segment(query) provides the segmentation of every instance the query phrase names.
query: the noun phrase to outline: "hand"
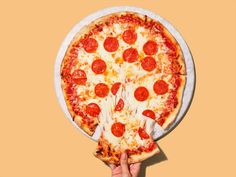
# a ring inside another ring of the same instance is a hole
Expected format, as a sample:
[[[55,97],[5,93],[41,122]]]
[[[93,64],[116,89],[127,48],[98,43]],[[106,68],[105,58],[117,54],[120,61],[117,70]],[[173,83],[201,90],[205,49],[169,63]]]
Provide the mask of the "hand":
[[[137,163],[128,165],[127,156],[126,152],[125,154],[124,152],[121,156],[120,160],[120,164],[121,165],[117,166],[113,164],[109,164],[110,167],[112,171],[112,177],[138,177],[140,171],[141,163]]]

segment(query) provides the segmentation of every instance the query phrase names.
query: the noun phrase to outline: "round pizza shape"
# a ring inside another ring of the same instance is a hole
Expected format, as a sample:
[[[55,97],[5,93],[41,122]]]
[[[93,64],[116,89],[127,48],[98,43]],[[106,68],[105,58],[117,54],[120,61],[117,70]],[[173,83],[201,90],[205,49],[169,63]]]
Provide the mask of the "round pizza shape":
[[[132,163],[143,160],[160,151],[152,138],[153,128],[157,126],[164,130],[168,129],[175,120],[181,106],[186,80],[186,66],[183,53],[179,44],[170,32],[159,21],[144,14],[132,11],[119,11],[102,16],[83,26],[76,34],[71,41],[65,53],[62,61],[60,65],[60,76],[61,86],[68,111],[76,125],[86,132],[91,137],[99,125],[101,133],[95,155],[102,160],[112,163],[119,163],[119,157],[122,152],[127,152],[129,157],[129,163]]]

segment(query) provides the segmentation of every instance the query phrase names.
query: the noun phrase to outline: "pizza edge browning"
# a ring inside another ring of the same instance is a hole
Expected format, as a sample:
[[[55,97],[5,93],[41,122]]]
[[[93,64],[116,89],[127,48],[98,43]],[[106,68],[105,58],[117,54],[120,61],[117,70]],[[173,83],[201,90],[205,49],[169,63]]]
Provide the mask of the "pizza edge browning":
[[[120,162],[120,156],[122,153],[122,151],[120,150],[115,150],[111,143],[109,143],[102,135],[99,140],[98,146],[93,154],[96,157],[105,162],[110,164],[114,164],[118,165]],[[160,152],[160,150],[158,146],[155,142],[153,139],[151,144],[152,146],[151,150],[148,150],[149,148],[150,147],[146,147],[145,149],[149,151],[146,152],[143,150],[138,153],[135,154],[135,153],[129,155],[127,152],[128,157],[127,158],[128,164],[140,162],[147,159],[152,156]],[[131,146],[130,148],[132,148]]]
[[[165,121],[163,125],[161,127],[164,129],[168,129],[176,119],[180,109],[182,105],[183,97],[183,90],[184,92],[187,77],[186,66],[186,64],[184,60],[184,56],[180,46],[179,44],[172,34],[164,27],[163,29],[165,36],[167,36],[174,44],[176,48],[176,53],[178,54],[177,58],[172,59],[177,61],[178,64],[179,62],[180,68],[179,72],[175,73],[168,73],[172,75],[177,75],[181,78],[181,82],[180,87],[176,90],[178,91],[176,96],[178,101],[178,104],[176,108],[174,108],[174,112],[173,110],[166,118],[165,116]]]
[[[141,162],[153,156],[154,155],[159,153],[160,151],[158,147],[156,147],[156,148],[149,152],[142,152],[139,154],[134,154],[129,156],[128,159],[128,164],[136,163]],[[112,156],[103,156],[95,152],[94,151],[94,156],[98,158],[104,162],[111,164],[119,164],[120,159],[118,157]]]
[[[171,33],[164,27],[163,29],[164,33],[168,38],[169,39],[170,39],[172,43],[173,41],[175,48],[176,46],[176,53],[179,54],[176,58],[172,59],[175,60],[180,64],[180,68],[181,67],[179,72],[175,73],[170,73],[173,74],[177,74],[184,75],[188,74],[186,72],[186,65],[184,59],[183,53],[181,49],[180,45]]]
[[[90,129],[88,125],[82,123],[82,119],[84,119],[80,116],[75,114],[75,113],[72,109],[72,107],[68,100],[68,99],[65,92],[66,87],[64,81],[62,81],[62,85],[64,97],[65,99],[66,97],[65,101],[69,112],[72,118],[72,121],[78,126],[85,132],[89,135],[92,136],[94,134],[95,130],[93,131]],[[95,122],[97,128],[98,123],[98,119],[96,118],[93,119]]]
[[[166,120],[164,124],[162,126],[163,129],[168,129],[176,119],[180,109],[182,105],[183,97],[183,92],[185,88],[186,78],[186,76],[184,75],[180,75],[181,79],[181,83],[176,96],[178,101],[178,104],[176,108],[173,109],[175,110],[171,112],[170,115],[165,118]]]
[[[106,15],[98,18],[99,19],[96,19],[88,24],[87,24],[81,28],[79,32],[78,31],[74,37],[73,37],[72,41],[71,41],[69,46],[71,47],[75,42],[78,42],[78,39],[82,37],[86,37],[83,35],[87,35],[92,30],[96,27],[99,28],[99,25],[105,23],[103,22],[108,22],[108,21],[111,17],[122,16],[120,15],[130,14],[134,15],[142,19],[143,21],[145,17],[146,16],[135,12],[127,11],[123,11],[121,12],[116,12],[109,14]],[[163,25],[158,22],[162,27]],[[147,18],[151,19],[150,17]]]
[[[174,75],[178,75],[181,79],[181,83],[179,88],[176,90],[178,91],[176,96],[178,101],[177,107],[166,117],[165,116],[165,121],[163,125],[161,127],[166,130],[167,129],[169,128],[176,119],[179,112],[181,108],[183,99],[183,90],[184,92],[187,76],[186,69],[186,65],[185,63],[183,54],[179,44],[176,40],[170,33],[166,28],[164,28],[164,32],[167,37],[175,44],[175,47],[177,47],[177,52],[179,55],[173,60],[177,60],[177,61],[180,65],[181,68],[180,69],[178,73],[168,73]]]
[[[92,136],[94,133],[96,129],[96,128],[92,131],[91,129],[90,131],[90,129],[87,125],[82,123],[82,117],[80,116],[75,116],[74,121],[76,124],[77,125],[85,131],[88,135]],[[98,121],[96,121],[95,125],[96,123],[96,127],[97,127],[98,123]],[[93,119],[96,120],[98,119]]]
[[[158,145],[156,148],[149,152],[143,152],[140,154],[134,154],[130,156],[129,155],[128,162],[129,164],[134,163],[141,162],[155,155],[156,154],[160,153],[160,151],[158,147]]]
[[[186,71],[186,64],[185,63],[183,54],[181,49],[178,43],[176,42],[178,41],[174,41],[178,44],[176,44],[179,55],[175,60],[178,60],[176,61],[180,64],[181,68],[179,72],[180,73],[173,73],[175,74],[186,75],[187,74]]]

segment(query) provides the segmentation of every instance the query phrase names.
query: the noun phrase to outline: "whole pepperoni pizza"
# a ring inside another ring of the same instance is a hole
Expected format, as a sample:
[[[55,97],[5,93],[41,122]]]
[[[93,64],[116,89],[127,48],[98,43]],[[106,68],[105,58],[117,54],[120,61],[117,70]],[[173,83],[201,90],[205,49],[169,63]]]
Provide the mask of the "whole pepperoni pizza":
[[[180,46],[167,29],[159,22],[145,15],[134,12],[125,11],[110,14],[102,17],[85,26],[75,35],[68,48],[61,64],[61,84],[68,109],[74,122],[89,135],[93,135],[98,126],[102,130],[95,153],[95,156],[104,161],[111,163],[118,164],[120,156],[122,152],[127,152],[129,164],[141,161],[159,152],[158,147],[152,137],[153,128],[156,123],[163,129],[167,129],[174,121],[181,106],[182,95],[185,84],[186,74],[184,59]]]

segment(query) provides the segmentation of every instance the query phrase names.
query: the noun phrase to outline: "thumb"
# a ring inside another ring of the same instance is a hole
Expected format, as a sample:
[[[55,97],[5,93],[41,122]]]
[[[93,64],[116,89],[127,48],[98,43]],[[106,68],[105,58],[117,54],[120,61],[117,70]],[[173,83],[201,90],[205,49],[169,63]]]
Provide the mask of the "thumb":
[[[129,171],[127,159],[127,154],[126,153],[122,153],[120,160],[121,169],[122,171],[122,175],[126,177],[126,176],[130,176],[129,173]]]

